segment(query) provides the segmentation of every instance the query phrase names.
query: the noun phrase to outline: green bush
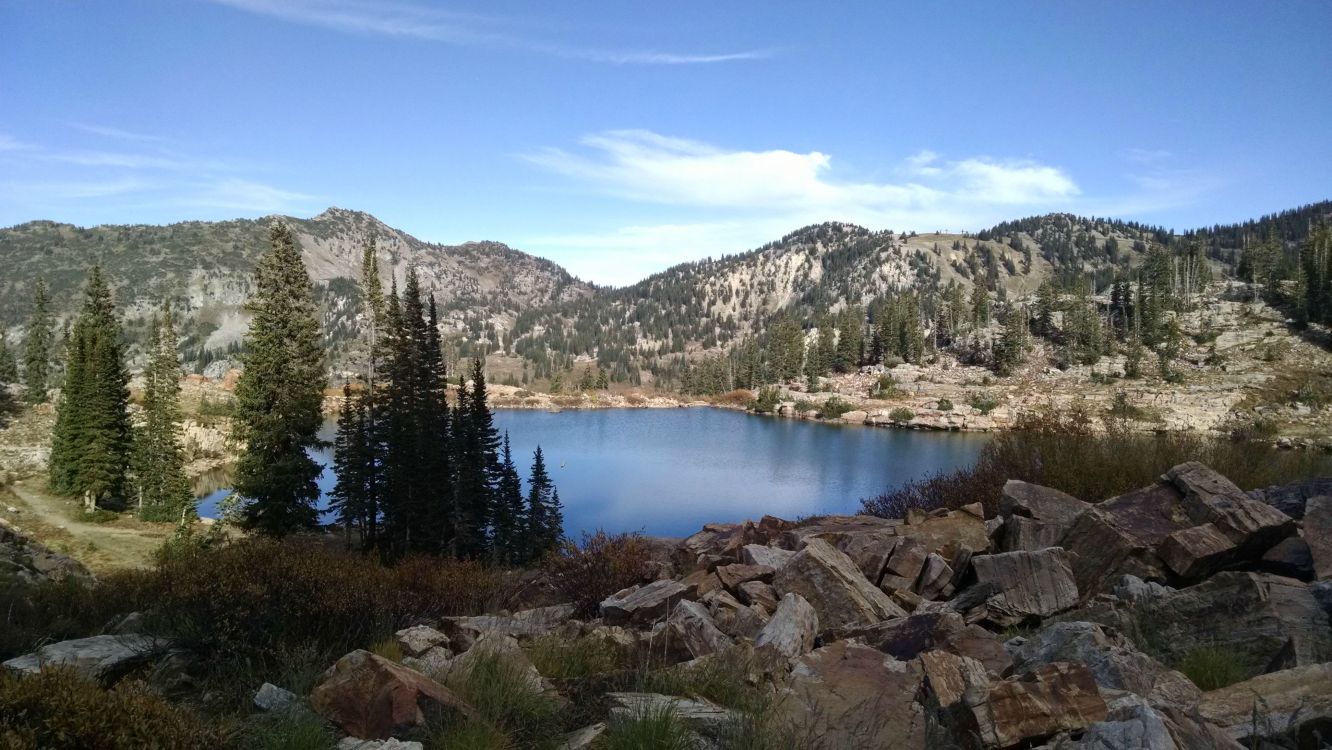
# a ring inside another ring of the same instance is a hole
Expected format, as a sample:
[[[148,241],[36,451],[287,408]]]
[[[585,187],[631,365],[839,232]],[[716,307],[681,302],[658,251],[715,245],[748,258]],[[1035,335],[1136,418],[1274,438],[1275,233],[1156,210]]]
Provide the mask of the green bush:
[[[824,419],[836,419],[841,417],[845,414],[856,409],[855,405],[837,397],[833,397],[825,401],[822,405],[819,411],[819,416]]]
[[[937,403],[936,408],[938,411],[947,412],[954,410],[954,403],[949,398],[941,398]]]
[[[526,645],[526,651],[533,664],[544,677],[555,679],[578,679],[611,672],[626,668],[629,662],[629,656],[625,651],[606,639],[591,637],[570,638],[560,635],[547,635],[529,641]]]
[[[690,750],[695,747],[693,736],[678,717],[671,705],[655,709],[649,708],[638,711],[628,716],[611,721],[603,738],[603,750]]]
[[[780,395],[777,389],[773,387],[765,387],[760,390],[758,395],[750,406],[751,410],[757,413],[766,414],[773,412],[780,400]]]
[[[903,407],[899,407],[894,409],[890,412],[889,417],[893,422],[900,424],[908,423],[916,416],[911,409]]]
[[[798,399],[794,404],[794,408],[797,413],[804,414],[816,411],[818,407],[815,403],[806,399]]]
[[[868,394],[869,398],[884,399],[890,399],[898,396],[902,394],[894,377],[888,374],[884,374],[879,376],[875,383],[871,387]]]
[[[63,670],[48,670],[36,675],[17,675],[0,671],[0,746],[17,750],[53,750],[87,748],[111,750],[136,750],[148,748],[208,750],[225,746],[220,733],[189,710],[169,704],[138,681],[125,681],[106,691]]]
[[[1223,688],[1244,680],[1249,676],[1250,668],[1240,653],[1230,648],[1208,646],[1191,650],[1175,667],[1203,691],[1209,691]]]
[[[625,534],[609,535],[600,529],[591,535],[584,533],[581,546],[567,539],[556,553],[547,558],[544,568],[552,583],[568,600],[575,604],[580,615],[595,616],[601,601],[620,590],[646,581],[652,577],[652,560],[650,543],[639,534]]]
[[[1000,402],[991,394],[987,392],[982,392],[977,394],[973,394],[970,399],[970,406],[978,411],[983,415],[988,415],[992,410],[998,406]]]

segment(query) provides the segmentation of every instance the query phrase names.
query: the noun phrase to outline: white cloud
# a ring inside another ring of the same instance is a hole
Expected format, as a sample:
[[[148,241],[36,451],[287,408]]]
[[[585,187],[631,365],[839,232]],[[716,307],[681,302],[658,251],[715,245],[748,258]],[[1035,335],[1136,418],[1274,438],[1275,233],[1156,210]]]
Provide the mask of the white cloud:
[[[492,16],[458,13],[423,5],[369,0],[213,0],[218,3],[243,11],[277,18],[291,22],[323,27],[347,33],[414,38],[457,45],[517,49],[566,58],[613,64],[675,65],[707,64],[758,59],[769,56],[769,52],[756,50],[697,54],[652,50],[623,50],[590,48],[535,40],[504,31],[514,25],[511,21]]]
[[[318,198],[313,195],[282,189],[271,185],[244,179],[225,179],[214,183],[198,186],[197,190],[181,198],[180,202],[186,205],[246,212],[281,213],[307,213],[316,210]]]
[[[135,178],[118,178],[105,180],[59,180],[13,181],[0,183],[0,195],[5,195],[7,200],[31,202],[58,202],[102,198],[147,190],[156,187],[155,183]]]
[[[159,136],[133,132],[113,127],[80,122],[71,122],[69,126],[89,134],[119,140],[141,142],[160,142],[166,140]]]

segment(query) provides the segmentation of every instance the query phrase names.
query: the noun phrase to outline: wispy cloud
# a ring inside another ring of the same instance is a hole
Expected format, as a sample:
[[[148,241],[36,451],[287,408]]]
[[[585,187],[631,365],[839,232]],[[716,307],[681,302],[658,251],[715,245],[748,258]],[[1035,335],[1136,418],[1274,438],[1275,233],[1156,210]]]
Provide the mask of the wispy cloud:
[[[257,212],[280,213],[309,213],[317,210],[318,197],[310,194],[287,190],[256,181],[243,179],[225,179],[212,183],[199,185],[194,193],[181,198],[180,203],[186,205],[239,211],[249,213]]]
[[[498,17],[459,13],[421,5],[367,0],[212,0],[218,3],[240,10],[302,24],[318,26],[346,33],[413,38],[463,46],[517,49],[564,58],[623,65],[696,65],[760,59],[771,55],[763,49],[704,53],[635,49],[611,49],[579,46],[536,39],[511,33],[512,21]]]
[[[152,143],[165,141],[166,139],[160,136],[134,132],[108,126],[81,122],[70,122],[69,126],[77,130],[93,135],[124,141]]]

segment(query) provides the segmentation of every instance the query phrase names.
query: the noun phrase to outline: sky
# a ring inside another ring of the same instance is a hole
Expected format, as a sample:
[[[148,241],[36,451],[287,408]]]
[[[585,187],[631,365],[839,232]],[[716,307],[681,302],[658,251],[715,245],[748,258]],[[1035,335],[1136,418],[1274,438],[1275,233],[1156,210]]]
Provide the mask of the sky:
[[[1132,219],[1179,229],[1235,221],[1332,197],[1332,1],[1274,2],[836,2],[431,2],[421,0],[1,0],[0,5],[0,227],[41,218],[90,225],[315,214],[330,206],[362,210],[427,241],[496,240],[555,261],[585,280],[620,286],[679,262],[749,250],[812,222],[849,221],[875,229],[977,231],[1002,220],[1053,211]]]

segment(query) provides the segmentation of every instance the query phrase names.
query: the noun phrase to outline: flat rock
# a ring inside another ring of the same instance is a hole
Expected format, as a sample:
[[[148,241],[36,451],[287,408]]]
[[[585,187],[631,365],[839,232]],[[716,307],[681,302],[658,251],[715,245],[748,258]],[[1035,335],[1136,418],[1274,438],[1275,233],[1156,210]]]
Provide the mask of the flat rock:
[[[1317,747],[1315,733],[1320,733],[1323,742],[1327,742],[1332,724],[1332,662],[1309,665],[1257,676],[1243,682],[1205,693],[1199,702],[1198,711],[1203,718],[1221,728],[1232,738],[1248,746],[1264,739],[1275,739],[1289,731],[1298,739],[1298,747]]]
[[[696,732],[714,732],[738,720],[738,715],[731,710],[705,700],[689,699],[654,693],[626,692],[606,693],[611,721],[623,720],[646,715],[655,715],[669,710],[687,727]]]
[[[1212,523],[1237,546],[1236,556],[1241,559],[1255,559],[1278,542],[1294,533],[1296,528],[1294,520],[1274,507],[1252,499],[1225,477],[1198,462],[1189,462],[1171,468],[1164,477],[1183,494],[1182,507],[1195,524]]]
[[[778,603],[778,598],[774,588],[768,584],[756,581],[741,584],[738,588],[737,596],[745,604],[759,607],[768,612],[774,611]]]
[[[565,735],[563,743],[559,746],[558,750],[590,750],[607,730],[607,723],[601,722],[574,731]]]
[[[1036,551],[1019,551],[977,556],[971,560],[979,582],[991,584],[999,591],[987,600],[988,618],[1001,625],[1011,625],[1032,617],[1044,618],[1075,606],[1079,602],[1078,589],[1072,573],[1069,555],[1063,548],[1054,547]]]
[[[600,606],[602,616],[607,624],[618,625],[631,623],[642,625],[664,618],[677,602],[696,595],[696,590],[678,581],[663,579],[645,585],[624,590],[613,595],[602,602]]]
[[[758,544],[747,544],[741,550],[741,561],[746,564],[771,567],[775,570],[781,568],[796,553],[785,549]]]
[[[1012,659],[1002,642],[991,632],[977,625],[969,624],[955,611],[921,613],[835,634],[840,638],[854,638],[902,661],[911,660],[928,651],[943,651],[975,660],[996,676],[1006,674],[1012,666]]]
[[[727,590],[735,592],[741,584],[753,581],[771,582],[775,573],[775,567],[764,565],[753,565],[737,563],[718,567],[715,572],[721,583]]]
[[[449,642],[448,636],[433,628],[423,625],[419,625],[397,631],[394,638],[406,655],[416,657],[437,646],[447,646]]]
[[[819,618],[813,607],[798,593],[788,593],[782,599],[772,616],[755,637],[755,646],[770,646],[787,658],[792,659],[809,652],[812,648],[819,629]]]
[[[1085,666],[1060,662],[1042,665],[1027,673],[992,684],[988,691],[968,690],[963,699],[971,714],[977,734],[987,747],[1005,750],[1051,737],[1063,732],[1079,730],[1106,719],[1108,715],[1108,707],[1098,690],[1092,674]]]
[[[989,550],[989,537],[981,504],[973,503],[957,510],[917,520],[908,519],[908,524],[899,531],[900,535],[923,546],[927,552],[932,552],[949,561],[955,559],[961,550],[974,555],[983,554]]]
[[[71,670],[81,678],[93,680],[109,680],[161,654],[166,645],[164,641],[139,634],[101,635],[48,644],[34,652],[5,661],[2,666],[14,672],[36,673],[55,667]]]
[[[423,724],[429,714],[439,711],[456,711],[469,716],[476,714],[473,709],[446,687],[419,673],[364,650],[356,650],[342,657],[324,675],[311,693],[311,706],[317,713],[338,726],[347,734],[361,739],[385,739]]]
[[[1091,672],[1098,686],[1104,689],[1125,690],[1141,697],[1153,706],[1188,709],[1195,706],[1202,692],[1182,674],[1169,668],[1135,649],[1132,643],[1116,632],[1097,624],[1085,622],[1061,622],[1048,625],[1030,636],[1013,640],[1007,644],[1013,660],[1013,670],[1017,673],[1026,672],[1040,665],[1058,662],[1069,662],[1085,665]]]
[[[794,666],[788,688],[779,695],[776,721],[790,747],[881,748],[896,750],[914,750],[925,747],[926,722],[923,708],[916,700],[923,674],[919,660],[899,661],[873,648],[850,641],[839,641],[804,655]]]
[[[818,612],[820,624],[826,628],[871,623],[894,617],[905,616],[906,612],[866,579],[857,566],[846,556],[821,539],[806,539],[805,547],[780,570],[774,578],[774,588],[779,594],[798,593]]]

